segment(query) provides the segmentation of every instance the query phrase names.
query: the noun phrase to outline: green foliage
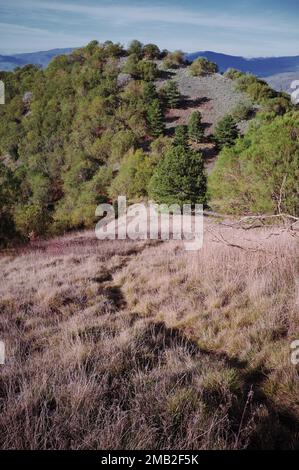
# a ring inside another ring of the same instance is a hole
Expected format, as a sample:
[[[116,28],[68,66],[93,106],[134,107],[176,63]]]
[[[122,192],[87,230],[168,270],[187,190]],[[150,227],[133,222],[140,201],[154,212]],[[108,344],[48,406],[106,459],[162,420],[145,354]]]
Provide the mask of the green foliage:
[[[183,51],[177,50],[176,51],[167,53],[163,60],[163,64],[165,69],[177,68],[180,67],[185,64],[185,60]]]
[[[117,176],[113,181],[110,187],[109,192],[110,196],[116,199],[119,196],[126,196],[129,200],[133,201],[147,196],[147,187],[154,170],[155,165],[155,161],[152,160],[150,156],[144,154],[141,150],[136,150],[138,151],[128,153],[128,154],[124,159],[122,163]]]
[[[241,101],[243,102],[238,103],[232,111],[231,114],[233,118],[234,118],[236,122],[239,122],[243,120],[247,120],[251,118],[252,117],[254,113],[254,109],[252,104],[250,103],[245,102]]]
[[[168,81],[163,87],[161,91],[163,97],[167,108],[177,108],[179,104],[180,100],[180,94],[179,92],[177,83],[174,81]]]
[[[137,71],[138,69],[138,77],[143,80],[149,82],[155,80],[158,76],[158,70],[157,66],[154,62],[150,61],[143,60],[138,63]]]
[[[121,190],[133,200],[147,196],[147,186],[156,165],[167,159],[166,155],[182,146],[187,156],[182,161],[191,160],[186,128],[177,127],[175,140],[164,136],[165,126],[162,100],[153,82],[157,78],[158,70],[154,61],[159,54],[170,68],[184,64],[184,54],[178,50],[173,53],[161,52],[154,44],[143,45],[137,41],[132,41],[124,68],[133,76],[127,85],[119,85],[119,58],[127,54],[120,44],[108,41],[102,44],[92,40],[87,46],[74,51],[69,55],[56,57],[44,71],[30,64],[13,72],[0,72],[0,79],[5,82],[6,104],[0,108],[0,245],[7,245],[18,237],[22,239],[33,236],[42,236],[76,228],[89,227],[95,223],[95,207],[110,195],[116,195]],[[271,125],[276,115],[288,112],[292,107],[287,95],[272,92],[266,84],[254,77],[243,74],[233,74],[237,80],[239,88],[250,93],[260,101],[260,107],[267,112],[258,115],[258,126]],[[220,127],[218,138],[220,145],[231,145],[236,136],[233,124],[227,122]],[[188,132],[191,139],[197,142],[201,139],[200,119],[194,115],[190,121]],[[171,81],[166,87],[168,106],[177,106],[179,97],[175,83]],[[145,146],[145,141],[150,145],[150,154],[135,150]],[[158,138],[152,142],[149,136]],[[203,159],[194,156],[196,162]]]
[[[158,75],[158,70],[156,65],[154,62],[145,60],[140,60],[137,54],[133,53],[127,59],[123,67],[122,72],[132,75],[133,78],[148,81],[152,81],[156,79]]]
[[[142,58],[143,54],[143,46],[141,42],[135,39],[131,41],[128,47],[127,52],[129,55],[133,54],[137,56],[138,58]]]
[[[13,216],[14,206],[16,195],[19,189],[19,182],[10,169],[8,168],[0,161],[0,245],[3,246],[9,245],[10,242],[15,238],[17,234]]]
[[[158,98],[158,94],[154,83],[152,82],[146,82],[144,85],[143,94],[145,103],[148,104],[149,104],[154,100]]]
[[[223,149],[213,171],[209,181],[209,190],[212,200],[215,209],[237,214],[250,213],[257,214],[285,212],[294,215],[298,214],[299,140],[299,113],[291,112],[273,119],[273,117],[266,115],[255,121],[250,130],[243,139],[239,139],[233,147]]]
[[[148,127],[150,132],[152,136],[157,137],[158,137],[164,133],[165,127],[163,111],[160,103],[158,99],[154,99],[151,103],[148,108],[147,117]]]
[[[286,97],[282,96],[280,97],[274,98],[265,103],[264,102],[263,110],[266,112],[273,113],[276,115],[282,115],[286,113],[287,112],[291,111],[292,106],[291,105],[289,97]]]
[[[145,81],[155,79],[157,71],[155,63],[140,59],[139,47],[133,44],[135,52],[128,59],[128,64],[135,67],[133,72],[139,80],[133,80],[124,88],[118,86],[117,79],[119,72],[117,59],[125,53],[122,47],[109,41],[102,44],[92,40],[85,48],[75,50],[72,54],[55,58],[44,71],[29,65],[14,72],[0,73],[0,79],[5,80],[7,103],[0,108],[0,157],[6,161],[11,173],[3,172],[2,196],[6,201],[1,212],[3,224],[0,229],[1,243],[17,234],[26,238],[31,233],[42,235],[74,228],[89,227],[94,223],[94,211],[99,201],[107,198],[113,170],[122,160],[129,150],[139,147],[148,133],[147,117],[150,104],[159,99],[152,84]],[[158,100],[156,120],[153,124],[155,136],[163,132],[163,114]],[[13,199],[8,198],[7,194],[13,194]],[[15,190],[16,180],[19,186]]]
[[[241,77],[244,73],[238,70],[233,68],[230,68],[226,70],[226,72],[222,75],[225,75],[223,76],[232,80],[235,80]]]
[[[152,160],[158,163],[160,159],[162,159],[171,148],[172,146],[172,140],[168,137],[164,136],[160,136],[151,143],[150,148],[150,155]]]
[[[266,101],[277,97],[279,94],[272,89],[270,87],[267,83],[253,75],[249,74],[241,74],[236,76],[236,87],[238,91],[246,92],[250,97],[254,101],[262,104]]]
[[[206,177],[204,171],[203,159],[201,154],[188,150],[181,146],[171,148],[166,155],[159,163],[149,183],[149,194],[152,199],[158,203],[173,204],[177,204],[181,205],[186,204],[205,203],[206,199]]]
[[[28,204],[16,207],[14,213],[14,219],[16,228],[19,233],[23,236],[30,239],[32,237],[40,235],[46,233],[50,221],[49,214],[45,212],[41,206],[28,203]]]
[[[157,45],[153,44],[150,43],[143,46],[143,53],[145,58],[151,60],[159,59],[161,53],[159,48]]]
[[[209,61],[205,58],[203,57],[199,57],[193,61],[189,68],[191,76],[202,76],[210,74],[216,73],[218,72],[218,68],[217,64],[214,63]]]
[[[204,127],[202,123],[202,119],[201,114],[199,111],[194,111],[191,115],[189,119],[188,128],[188,133],[191,140],[197,143],[201,143],[203,141],[204,137]]]
[[[215,129],[214,136],[215,140],[219,146],[221,148],[225,146],[232,146],[237,138],[239,134],[238,128],[234,119],[231,115],[227,115],[219,121]]]
[[[186,151],[189,147],[188,138],[188,127],[185,125],[178,125],[175,129],[175,133],[173,142],[173,146],[175,147],[180,146],[184,148]]]
[[[293,109],[289,95],[282,92],[277,92],[274,90],[264,81],[251,74],[246,74],[234,69],[230,69],[223,75],[235,81],[237,90],[248,94],[252,101],[260,105],[260,111],[263,112],[273,113],[275,115],[281,115]],[[240,115],[243,116],[247,114],[245,108],[242,113],[240,108],[234,116],[238,121]],[[252,114],[249,109],[248,118]]]
[[[140,60],[137,54],[135,53],[131,53],[133,54],[130,54],[125,63],[122,69],[123,73],[126,73],[131,75],[136,78],[139,76],[139,71],[138,67],[139,61]]]

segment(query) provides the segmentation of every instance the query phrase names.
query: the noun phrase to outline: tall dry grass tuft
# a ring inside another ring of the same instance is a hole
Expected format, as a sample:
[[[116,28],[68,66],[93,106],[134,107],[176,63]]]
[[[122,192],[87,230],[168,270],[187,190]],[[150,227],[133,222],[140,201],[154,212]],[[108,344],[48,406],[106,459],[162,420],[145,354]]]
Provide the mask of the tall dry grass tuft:
[[[210,449],[275,448],[294,448],[299,446],[298,369],[290,363],[290,343],[298,334],[298,314],[296,310],[296,287],[295,240],[290,234],[281,232],[275,237],[270,230],[246,233],[231,229],[207,225],[204,247],[197,253],[185,252],[183,244],[173,241],[166,243],[132,242],[128,241],[98,242],[90,232],[72,235],[45,242],[36,242],[28,249],[0,257],[2,280],[0,288],[0,335],[6,346],[6,363],[1,367],[0,386],[0,446],[6,449]]]

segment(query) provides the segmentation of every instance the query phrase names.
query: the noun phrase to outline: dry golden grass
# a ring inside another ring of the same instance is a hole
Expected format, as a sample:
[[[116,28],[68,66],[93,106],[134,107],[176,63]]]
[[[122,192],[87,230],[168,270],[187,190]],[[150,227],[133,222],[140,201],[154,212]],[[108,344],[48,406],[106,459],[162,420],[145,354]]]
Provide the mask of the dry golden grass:
[[[174,241],[164,242],[97,241],[91,231],[34,244],[29,248],[18,253],[3,254],[0,260],[1,277],[0,296],[0,338],[6,343],[6,362],[1,371],[0,384],[0,444],[2,448],[33,449],[229,449],[252,448],[299,448],[298,370],[290,361],[290,343],[298,337],[298,303],[295,239],[290,233],[268,229],[246,232],[207,223],[204,248],[198,252],[185,252],[183,243]],[[240,247],[227,246],[229,242]]]

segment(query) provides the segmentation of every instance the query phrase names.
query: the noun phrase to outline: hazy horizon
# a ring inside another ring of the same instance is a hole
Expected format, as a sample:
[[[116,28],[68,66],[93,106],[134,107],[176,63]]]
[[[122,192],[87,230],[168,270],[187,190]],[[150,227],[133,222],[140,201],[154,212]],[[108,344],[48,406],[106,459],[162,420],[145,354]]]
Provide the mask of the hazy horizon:
[[[51,2],[47,0],[2,0],[0,8],[1,19],[0,26],[0,53],[6,55],[19,53],[44,51],[59,48],[80,47],[95,39],[100,41],[110,40],[127,45],[130,40],[136,38],[145,43],[152,42],[157,43],[161,49],[181,49],[186,52],[209,51],[238,56],[254,57],[299,56],[299,32],[297,24],[299,6],[297,0],[286,0],[283,4],[277,0],[247,1],[228,0],[225,4],[219,0],[203,0],[196,2],[189,0],[163,1],[155,0],[151,2],[122,0],[103,1],[99,0],[64,0],[60,2]]]

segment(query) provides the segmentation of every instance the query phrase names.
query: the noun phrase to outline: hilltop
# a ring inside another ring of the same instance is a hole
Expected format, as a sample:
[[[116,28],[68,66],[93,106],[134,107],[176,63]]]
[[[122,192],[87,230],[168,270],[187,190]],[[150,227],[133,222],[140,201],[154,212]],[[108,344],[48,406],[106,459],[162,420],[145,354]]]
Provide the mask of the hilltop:
[[[257,76],[262,77],[275,89],[279,91],[283,90],[289,92],[291,81],[299,79],[299,56],[268,57],[254,58],[248,58],[240,56],[235,56],[209,51],[198,51],[200,52],[186,53],[186,60],[192,61],[199,57],[205,57],[209,60],[214,62],[218,65],[220,72],[224,72],[230,68],[235,68],[246,73],[251,73]],[[10,71],[28,64],[34,64],[43,67],[47,67],[51,60],[60,55],[70,54],[76,48],[62,48],[47,51],[43,51],[28,53],[22,53],[10,55],[0,55],[0,70],[6,71]]]

